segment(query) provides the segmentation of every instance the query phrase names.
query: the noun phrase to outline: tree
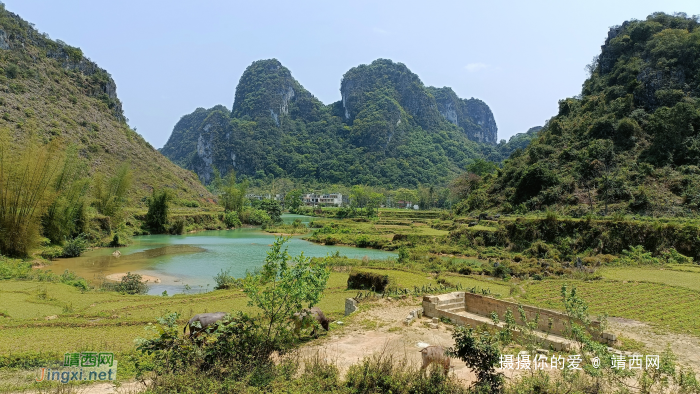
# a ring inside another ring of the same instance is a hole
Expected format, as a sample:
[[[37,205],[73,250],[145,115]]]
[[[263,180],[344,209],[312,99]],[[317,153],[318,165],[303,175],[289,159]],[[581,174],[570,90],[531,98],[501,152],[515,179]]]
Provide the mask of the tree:
[[[226,212],[236,212],[240,214],[245,204],[248,185],[247,180],[237,184],[235,171],[231,170],[227,175],[224,184],[221,197],[221,204]]]
[[[291,213],[297,213],[299,208],[303,204],[302,197],[302,193],[299,189],[294,189],[285,195],[285,203]]]
[[[353,208],[364,208],[367,203],[369,199],[369,193],[368,189],[364,186],[356,185],[352,187],[350,194],[350,203]]]
[[[467,366],[475,372],[477,379],[474,385],[478,392],[489,393],[498,393],[502,392],[503,384],[503,378],[502,374],[496,372],[496,367],[499,363],[501,353],[500,350],[498,337],[490,334],[486,331],[478,333],[471,327],[456,327],[453,337],[455,341],[455,348],[450,350],[451,356],[456,357],[465,362]]]
[[[212,165],[212,168],[213,176],[212,180],[207,188],[210,192],[214,194],[218,194],[221,190],[223,185],[223,180],[220,173],[219,169],[216,166]]]
[[[330,273],[325,259],[310,259],[302,254],[292,258],[287,251],[285,244],[290,238],[278,237],[269,251],[262,268],[259,272],[247,274],[243,281],[244,292],[250,298],[249,305],[254,306],[262,310],[262,316],[266,329],[268,342],[275,345],[280,345],[291,339],[291,331],[288,326],[293,314],[305,307],[311,307],[317,304],[320,300]]]
[[[133,173],[130,168],[129,164],[125,163],[118,168],[116,174],[112,177],[105,181],[103,174],[97,174],[94,180],[93,189],[94,205],[98,212],[109,217],[115,222],[121,221],[122,208],[127,204],[127,194],[132,184]]]
[[[365,207],[368,217],[375,216],[376,212],[385,198],[383,194],[375,192],[369,192],[367,196],[367,202]]]
[[[475,174],[481,177],[488,174],[495,172],[498,167],[495,163],[480,158],[476,158],[474,162],[466,167],[467,172]]]
[[[282,221],[281,216],[281,207],[278,201],[270,199],[265,199],[261,201],[260,200],[260,204],[259,208],[267,213],[273,223],[278,223]]]
[[[481,180],[480,176],[471,172],[466,172],[468,173],[464,173],[458,177],[451,183],[450,188],[452,193],[457,199],[462,200],[468,198],[472,191],[478,188]]]
[[[167,233],[167,228],[169,216],[169,203],[173,198],[172,194],[169,190],[165,189],[159,191],[154,189],[152,195],[148,201],[148,211],[146,217],[146,223],[152,233]]]
[[[399,201],[403,201],[406,203],[413,203],[417,201],[417,196],[416,191],[405,188],[399,188],[395,193],[395,198]]]

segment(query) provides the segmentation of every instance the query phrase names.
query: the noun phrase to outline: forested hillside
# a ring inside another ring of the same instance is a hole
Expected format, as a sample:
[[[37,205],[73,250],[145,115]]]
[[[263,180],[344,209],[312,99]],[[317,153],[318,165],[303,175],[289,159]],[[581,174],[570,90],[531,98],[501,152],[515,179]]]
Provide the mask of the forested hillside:
[[[122,109],[122,105],[116,94],[116,85],[109,73],[84,56],[80,49],[40,33],[29,23],[7,10],[0,2],[0,107],[0,130],[8,137],[9,151],[17,152],[21,145],[33,139],[45,144],[52,141],[63,150],[73,147],[78,151],[78,156],[86,165],[88,178],[99,174],[108,177],[115,175],[120,165],[127,164],[133,173],[134,185],[127,194],[130,204],[143,205],[144,197],[149,196],[153,188],[169,188],[181,199],[202,201],[211,196],[194,174],[175,165],[157,151],[127,124]]]
[[[488,208],[521,212],[554,208],[575,215],[623,212],[651,215],[686,215],[697,211],[700,205],[700,24],[697,17],[656,13],[641,21],[632,20],[610,29],[600,53],[589,67],[591,76],[584,82],[581,95],[559,101],[559,113],[549,121],[528,147],[515,153],[502,169],[481,179],[469,201],[462,204],[462,210],[476,210]]]
[[[288,69],[275,59],[256,61],[245,70],[236,89],[235,100],[231,111],[221,105],[208,109],[199,108],[193,113],[182,117],[161,152],[176,163],[197,173],[204,184],[211,181],[216,167],[222,175],[234,169],[242,177],[263,180],[286,178],[308,182],[351,185],[356,184],[381,185],[388,187],[413,186],[420,184],[445,184],[475,159],[485,157],[501,157],[495,141],[497,131],[493,115],[486,104],[476,99],[460,100],[450,88],[425,87],[420,79],[403,64],[383,59],[351,69],[343,77],[341,84],[341,101],[325,106],[294,79]]]

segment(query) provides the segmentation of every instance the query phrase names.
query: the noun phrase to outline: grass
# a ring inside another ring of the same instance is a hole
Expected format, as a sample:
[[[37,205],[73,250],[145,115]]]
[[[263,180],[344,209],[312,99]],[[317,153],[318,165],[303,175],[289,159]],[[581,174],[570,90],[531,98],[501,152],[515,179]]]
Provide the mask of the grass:
[[[623,281],[648,282],[659,283],[686,288],[691,290],[700,291],[700,271],[692,271],[688,272],[665,268],[608,268],[600,271],[605,279],[609,279]],[[689,269],[693,267],[682,268]]]
[[[593,315],[601,315],[606,313],[611,316],[627,318],[649,323],[663,330],[700,336],[700,292],[682,287],[671,286],[661,283],[637,282],[632,281],[624,282],[612,280],[588,281],[564,280],[547,280],[543,281],[531,281],[523,286],[527,293],[520,295],[519,300],[527,304],[550,309],[560,310],[562,306],[560,292],[561,286],[566,283],[570,286],[575,286],[582,297],[589,305],[589,312]]]

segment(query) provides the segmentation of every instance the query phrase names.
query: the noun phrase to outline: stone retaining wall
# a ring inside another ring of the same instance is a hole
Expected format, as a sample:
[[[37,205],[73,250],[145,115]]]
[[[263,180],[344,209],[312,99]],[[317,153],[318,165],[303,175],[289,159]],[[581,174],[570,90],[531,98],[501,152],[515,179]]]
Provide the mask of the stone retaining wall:
[[[493,311],[497,314],[500,321],[504,321],[506,312],[510,309],[517,324],[524,324],[518,310],[519,304],[482,295],[462,292],[455,292],[438,296],[424,296],[423,301],[424,314],[429,317],[446,317],[459,324],[479,325],[484,324],[494,324],[490,320]],[[521,305],[527,321],[534,321],[539,314],[537,330],[543,333],[564,336],[569,316],[559,312],[525,305]],[[603,333],[602,337],[596,338],[599,342],[609,345],[614,345],[616,338],[614,334]],[[596,329],[600,327],[599,321],[593,321],[590,326]],[[459,314],[462,310],[465,314]],[[468,316],[472,314],[478,316]]]

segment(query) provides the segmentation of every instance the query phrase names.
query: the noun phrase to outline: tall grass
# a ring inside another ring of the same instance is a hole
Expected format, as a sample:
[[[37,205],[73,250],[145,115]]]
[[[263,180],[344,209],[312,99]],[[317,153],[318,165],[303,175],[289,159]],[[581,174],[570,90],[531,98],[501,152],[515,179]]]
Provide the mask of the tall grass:
[[[40,241],[41,218],[47,210],[53,200],[54,192],[51,187],[60,171],[63,161],[63,156],[59,148],[59,144],[56,140],[46,145],[42,145],[32,138],[25,142],[19,149],[11,150],[9,130],[0,130],[0,253],[12,256],[26,256],[30,250]]]
[[[52,190],[56,197],[42,218],[43,234],[55,244],[62,244],[65,240],[74,238],[87,231],[88,220],[86,210],[87,203],[86,196],[91,182],[87,177],[87,164],[78,157],[76,146],[68,147],[63,165],[52,186]]]

